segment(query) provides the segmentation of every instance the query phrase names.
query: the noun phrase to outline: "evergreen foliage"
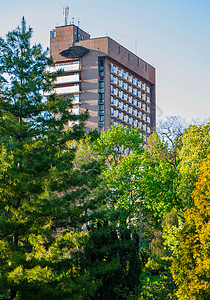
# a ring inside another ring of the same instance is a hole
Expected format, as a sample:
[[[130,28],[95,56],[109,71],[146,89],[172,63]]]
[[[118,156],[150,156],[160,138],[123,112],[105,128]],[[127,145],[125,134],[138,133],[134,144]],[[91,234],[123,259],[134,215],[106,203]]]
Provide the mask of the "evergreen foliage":
[[[0,234],[1,238],[0,247],[1,258],[0,269],[0,291],[10,299],[18,298],[25,299],[57,299],[58,295],[64,299],[73,293],[71,289],[73,279],[78,273],[75,268],[77,257],[77,253],[84,243],[87,233],[81,230],[82,224],[80,220],[81,215],[87,210],[88,204],[82,201],[96,184],[96,177],[99,171],[98,166],[82,165],[79,170],[74,163],[75,147],[71,141],[79,139],[85,135],[81,126],[77,126],[72,130],[65,130],[66,123],[70,120],[85,120],[86,115],[76,116],[71,114],[71,99],[58,98],[53,94],[43,99],[43,92],[51,92],[55,78],[59,73],[46,73],[46,66],[52,66],[53,62],[42,49],[40,45],[31,46],[30,41],[32,34],[32,29],[26,27],[26,23],[23,17],[21,26],[7,35],[6,40],[0,39],[0,78],[1,82],[0,97],[0,129],[1,141],[0,172]]]

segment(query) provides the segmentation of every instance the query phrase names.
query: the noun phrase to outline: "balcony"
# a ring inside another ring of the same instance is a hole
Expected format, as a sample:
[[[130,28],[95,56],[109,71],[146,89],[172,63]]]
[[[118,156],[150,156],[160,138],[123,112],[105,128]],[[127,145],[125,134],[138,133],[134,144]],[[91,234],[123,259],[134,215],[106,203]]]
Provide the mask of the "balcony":
[[[71,109],[71,113],[75,115],[79,115],[79,106],[76,106]]]
[[[55,83],[57,84],[70,83],[74,82],[78,82],[80,81],[79,74],[77,75],[61,76],[56,79]]]
[[[65,87],[55,88],[55,93],[58,94],[64,95],[67,94],[71,94],[80,92],[79,86],[72,86],[68,87]]]
[[[75,121],[69,121],[69,125],[68,123],[69,127],[72,127],[76,125],[79,125],[79,120]]]
[[[79,104],[80,102],[80,100],[79,95],[75,95],[72,101],[72,104]]]
[[[63,70],[64,72],[75,71],[79,71],[80,69],[80,64],[79,62],[75,62],[73,63],[69,63],[57,65],[54,67],[50,67],[46,68],[46,71],[50,73],[55,72],[59,70]]]

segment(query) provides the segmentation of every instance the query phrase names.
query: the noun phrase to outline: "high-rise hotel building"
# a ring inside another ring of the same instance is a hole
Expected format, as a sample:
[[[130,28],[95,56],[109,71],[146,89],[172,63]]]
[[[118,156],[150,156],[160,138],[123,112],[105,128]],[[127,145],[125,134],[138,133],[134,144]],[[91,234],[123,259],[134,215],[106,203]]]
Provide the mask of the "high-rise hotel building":
[[[86,122],[86,130],[97,129],[99,132],[111,125],[115,125],[119,123],[124,125],[137,127],[143,136],[147,138],[155,126],[156,120],[155,79],[155,68],[127,49],[109,37],[91,38],[90,35],[74,24],[65,26],[59,26],[50,32],[50,52],[55,64],[55,68],[64,70],[64,74],[57,79],[55,89],[56,93],[62,95],[73,96],[73,107],[72,112],[76,114],[82,113],[88,109],[89,114],[89,118]],[[74,124],[67,124],[71,126]]]

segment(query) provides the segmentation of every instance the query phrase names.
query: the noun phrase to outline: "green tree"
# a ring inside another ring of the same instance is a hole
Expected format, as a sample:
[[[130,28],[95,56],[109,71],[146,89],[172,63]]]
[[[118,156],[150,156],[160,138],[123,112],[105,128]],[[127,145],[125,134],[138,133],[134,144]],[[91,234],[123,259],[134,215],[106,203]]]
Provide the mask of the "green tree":
[[[84,136],[82,121],[86,119],[87,115],[76,116],[71,114],[71,99],[58,98],[52,92],[53,83],[58,73],[46,73],[46,67],[53,64],[47,53],[42,50],[41,45],[30,46],[32,29],[26,27],[26,23],[23,17],[21,26],[6,35],[6,40],[0,38],[0,134],[1,138],[0,153],[0,262],[0,292],[10,299],[59,299],[85,299],[81,293],[80,288],[88,285],[88,277],[79,276],[79,253],[87,237],[87,231],[82,230],[82,226],[85,222],[84,216],[88,209],[89,203],[84,201],[89,193],[97,184],[96,178],[100,170],[98,162],[94,163],[94,159],[90,160],[85,164],[79,163],[75,156],[75,145],[72,141],[77,140]],[[81,126],[76,126],[71,130],[64,130],[68,120],[80,120]],[[51,92],[49,97],[43,98],[44,92]],[[87,293],[93,293],[87,289]]]
[[[104,163],[103,171],[101,177],[101,182],[97,191],[93,198],[99,204],[98,208],[89,212],[89,221],[87,225],[89,232],[88,240],[84,248],[83,268],[91,277],[97,289],[92,298],[93,299],[127,299],[129,293],[134,291],[136,287],[140,284],[139,275],[141,273],[142,261],[139,251],[140,247],[140,242],[139,235],[134,224],[131,219],[138,213],[134,211],[136,207],[136,195],[134,190],[134,180],[131,180],[134,176],[138,158],[138,154],[143,153],[142,140],[137,130],[132,128],[124,128],[120,125],[116,127],[112,127],[107,131],[102,133],[98,140],[95,142],[94,149],[102,159]],[[127,149],[131,153],[128,155],[122,154],[122,149]]]
[[[179,153],[180,161],[178,169],[179,169],[179,186],[177,192],[178,192],[178,196],[182,201],[182,207],[184,210],[188,207],[192,207],[193,203],[191,196],[191,194],[194,188],[194,184],[198,179],[200,172],[200,165],[202,160],[205,159],[210,152],[210,122],[206,123],[208,124],[190,126],[184,133],[183,138],[183,145]]]
[[[150,151],[144,153],[145,154],[142,160],[142,167],[140,170],[140,174],[141,178],[140,183],[140,188],[142,192],[142,196],[144,200],[145,205],[153,216],[156,223],[159,228],[162,221],[163,221],[167,213],[169,213],[173,207],[180,203],[176,197],[176,185],[177,173],[172,164],[160,158],[154,158],[154,153]]]
[[[192,194],[192,198],[194,199],[194,207],[185,211],[185,224],[179,235],[180,243],[177,256],[174,260],[172,266],[172,274],[179,289],[177,293],[178,299],[206,300],[210,298],[209,274],[210,262],[210,184],[209,186],[210,178],[210,155],[208,155],[207,159],[202,162],[201,169],[201,173],[195,188]]]
[[[143,300],[160,300],[164,299],[169,300],[177,300],[175,293],[177,289],[172,277],[171,272],[170,274],[171,259],[167,257],[161,259],[153,258],[154,259],[149,258],[144,268],[140,277],[142,284],[142,289],[141,296],[136,299]]]

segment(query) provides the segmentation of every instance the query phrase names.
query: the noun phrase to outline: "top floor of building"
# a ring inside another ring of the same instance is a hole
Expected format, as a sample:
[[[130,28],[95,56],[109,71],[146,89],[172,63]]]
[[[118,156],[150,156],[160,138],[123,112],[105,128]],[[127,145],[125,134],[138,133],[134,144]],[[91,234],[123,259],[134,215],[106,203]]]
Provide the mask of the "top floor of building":
[[[53,59],[55,63],[64,62],[70,59],[80,58],[78,57],[84,55],[84,53],[80,53],[78,46],[83,47],[82,49],[93,52],[95,51],[96,55],[102,57],[106,57],[120,65],[124,68],[131,71],[135,75],[139,76],[145,80],[150,84],[155,84],[155,68],[149,64],[141,58],[127,49],[123,46],[108,36],[96,38],[91,38],[90,34],[89,34],[77,26],[72,24],[71,25],[59,26],[52,30],[50,34],[50,52]]]

